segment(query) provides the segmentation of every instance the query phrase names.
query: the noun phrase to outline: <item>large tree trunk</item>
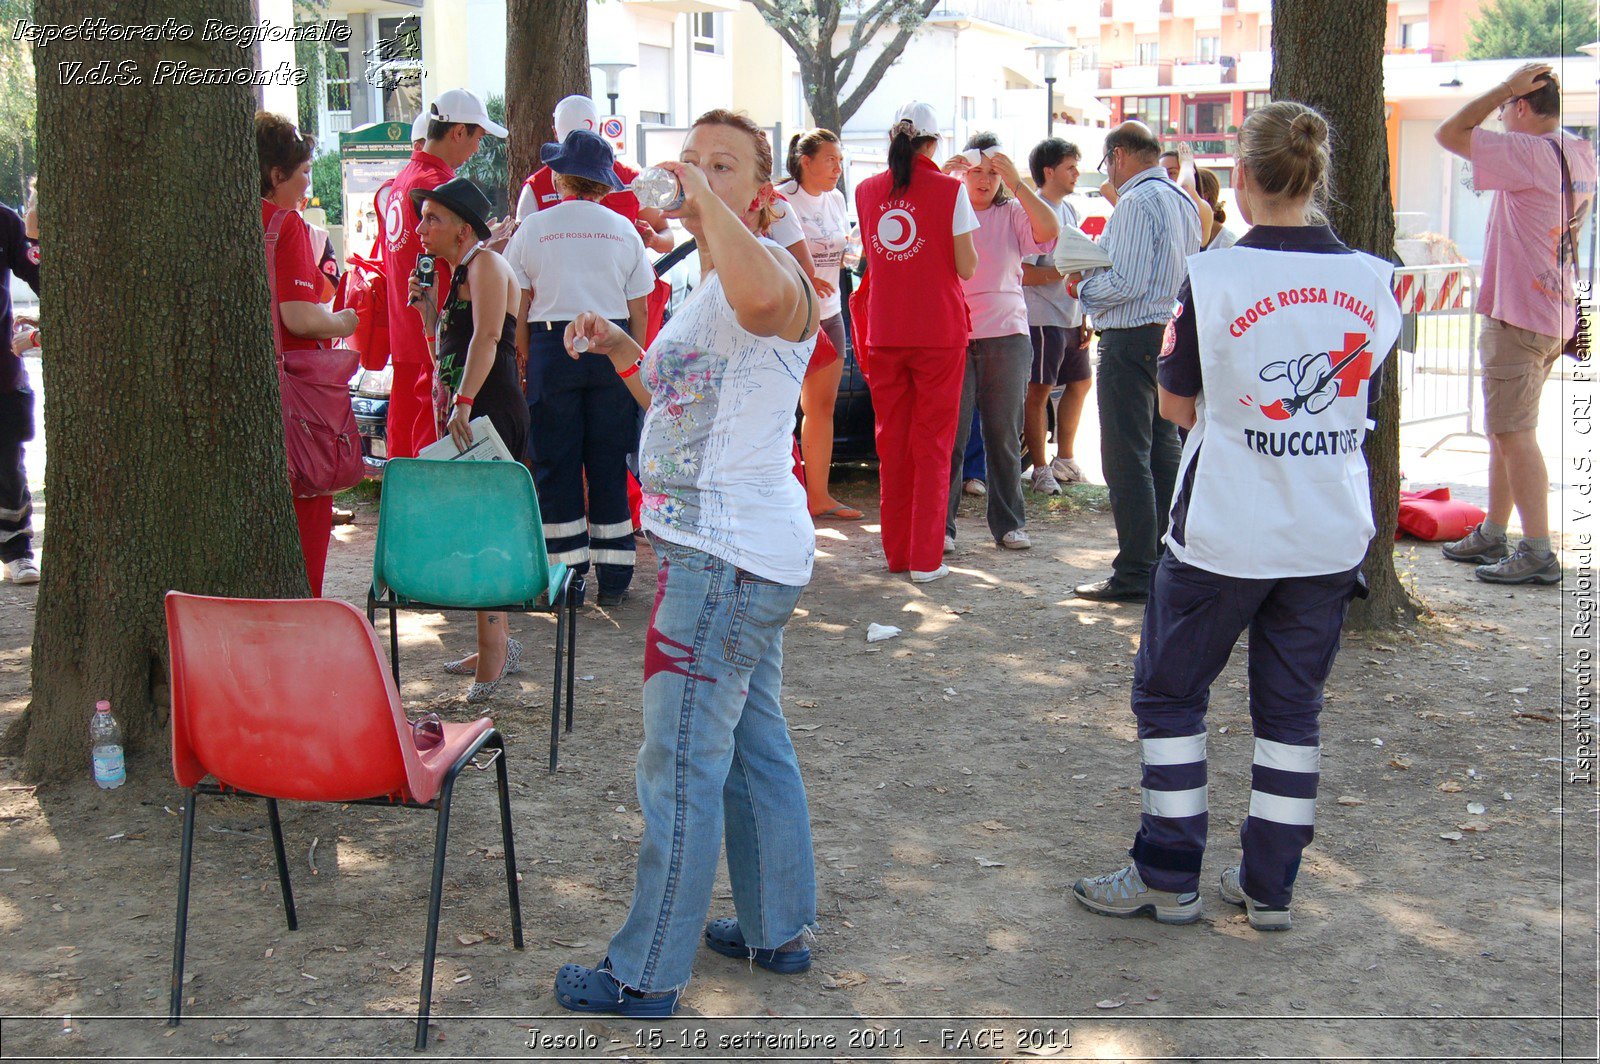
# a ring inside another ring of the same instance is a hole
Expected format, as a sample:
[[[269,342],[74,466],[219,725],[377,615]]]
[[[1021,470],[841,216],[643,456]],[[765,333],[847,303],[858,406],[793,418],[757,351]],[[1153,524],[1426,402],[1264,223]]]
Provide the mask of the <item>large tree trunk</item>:
[[[509,137],[508,172],[510,201],[514,209],[523,181],[541,166],[539,148],[551,139],[553,108],[563,97],[576,94],[591,95],[591,81],[587,44],[587,8],[585,0],[507,0],[506,102]]]
[[[232,68],[246,64],[248,53],[226,43],[201,43],[198,30],[208,16],[239,26],[252,20],[250,0],[39,0],[35,20],[46,25],[102,16],[112,23],[162,24],[168,17],[197,28],[191,41],[143,44],[61,40],[34,51],[37,63],[46,396],[48,536],[32,654],[32,701],[5,741],[30,777],[88,776],[88,721],[96,699],[110,698],[130,749],[165,746],[168,694],[163,594],[168,590],[265,597],[307,593],[289,493],[269,313],[252,118],[254,87],[152,86],[157,63],[166,58],[199,67]],[[135,63],[145,83],[108,88],[63,84],[59,63],[81,63],[85,70],[104,60]]]
[[[1385,0],[1274,0],[1272,42],[1274,61],[1271,90],[1273,98],[1299,101],[1317,109],[1330,123],[1333,166],[1329,215],[1333,229],[1347,245],[1395,262],[1394,235],[1382,68],[1386,13]],[[1379,427],[1366,438],[1365,451],[1371,474],[1372,505],[1377,529],[1363,566],[1370,594],[1353,605],[1349,624],[1357,628],[1387,627],[1415,616],[1416,608],[1397,577],[1393,563],[1399,487],[1399,377],[1397,357],[1393,351],[1382,367]]]

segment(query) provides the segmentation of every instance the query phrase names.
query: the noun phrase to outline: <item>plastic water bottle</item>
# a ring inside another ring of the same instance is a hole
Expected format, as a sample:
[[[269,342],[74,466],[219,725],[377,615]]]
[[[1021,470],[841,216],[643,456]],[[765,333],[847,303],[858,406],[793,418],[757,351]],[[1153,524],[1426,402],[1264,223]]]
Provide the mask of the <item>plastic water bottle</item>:
[[[630,187],[642,207],[667,211],[675,210],[683,205],[685,197],[681,183],[673,172],[658,166],[647,167],[636,177]]]
[[[91,719],[90,726],[94,782],[102,789],[113,789],[122,786],[126,777],[124,756],[121,740],[120,727],[112,715],[109,701],[101,700],[96,703],[96,711]]]

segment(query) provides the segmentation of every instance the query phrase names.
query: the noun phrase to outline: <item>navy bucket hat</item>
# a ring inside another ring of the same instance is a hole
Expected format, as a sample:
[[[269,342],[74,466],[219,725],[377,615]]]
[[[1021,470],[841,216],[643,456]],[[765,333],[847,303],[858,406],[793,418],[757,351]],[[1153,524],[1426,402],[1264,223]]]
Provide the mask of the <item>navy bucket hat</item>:
[[[555,173],[590,180],[620,192],[624,186],[613,170],[614,154],[609,143],[597,134],[584,130],[573,130],[561,143],[549,143],[541,146],[541,161]]]

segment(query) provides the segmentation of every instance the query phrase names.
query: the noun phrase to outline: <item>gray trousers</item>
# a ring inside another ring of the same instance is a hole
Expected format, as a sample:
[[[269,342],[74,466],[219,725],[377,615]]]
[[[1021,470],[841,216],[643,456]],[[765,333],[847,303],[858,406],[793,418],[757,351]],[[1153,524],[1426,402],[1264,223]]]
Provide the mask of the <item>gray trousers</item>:
[[[1157,367],[1165,327],[1160,323],[1131,328],[1105,330],[1100,337],[1096,379],[1103,471],[1108,487],[1119,549],[1113,561],[1113,582],[1119,586],[1145,588],[1156,563],[1160,539],[1165,534],[1181,451],[1176,427],[1158,414]]]
[[[1030,340],[1026,333],[970,340],[951,464],[951,491],[948,505],[946,533],[954,537],[956,512],[961,498],[963,462],[970,433],[974,406],[979,410],[987,464],[987,522],[996,544],[1006,533],[1025,526],[1020,456],[1026,389],[1031,371],[1033,354]]]

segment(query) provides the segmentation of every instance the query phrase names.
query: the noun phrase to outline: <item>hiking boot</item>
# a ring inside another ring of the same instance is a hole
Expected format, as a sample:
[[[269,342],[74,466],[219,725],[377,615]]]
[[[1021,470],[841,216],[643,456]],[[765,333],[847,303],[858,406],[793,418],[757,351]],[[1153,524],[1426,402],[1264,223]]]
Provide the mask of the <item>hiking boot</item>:
[[[1479,580],[1497,584],[1531,584],[1552,585],[1561,583],[1562,572],[1559,560],[1553,552],[1542,555],[1535,553],[1524,540],[1510,555],[1497,562],[1478,566],[1475,572]]]
[[[1220,879],[1220,893],[1224,901],[1245,908],[1250,926],[1256,930],[1266,932],[1288,930],[1293,926],[1289,907],[1264,906],[1257,903],[1244,892],[1240,883],[1240,871],[1237,865],[1222,871]]]
[[[1031,487],[1033,491],[1047,495],[1061,495],[1061,487],[1049,467],[1039,467],[1034,470],[1031,476]]]
[[[1505,537],[1491,538],[1481,531],[1481,525],[1473,527],[1464,538],[1444,545],[1442,551],[1444,557],[1453,561],[1483,564],[1491,564],[1506,558],[1511,553]]]
[[[1159,922],[1169,924],[1189,924],[1202,916],[1202,904],[1197,891],[1181,894],[1151,889],[1143,881],[1135,866],[1131,864],[1118,871],[1096,877],[1079,879],[1073,886],[1073,893],[1079,902],[1096,913],[1122,918],[1149,915]]]
[[[1084,482],[1085,478],[1083,472],[1074,459],[1059,457],[1051,463],[1051,472],[1059,484],[1078,483]]]

